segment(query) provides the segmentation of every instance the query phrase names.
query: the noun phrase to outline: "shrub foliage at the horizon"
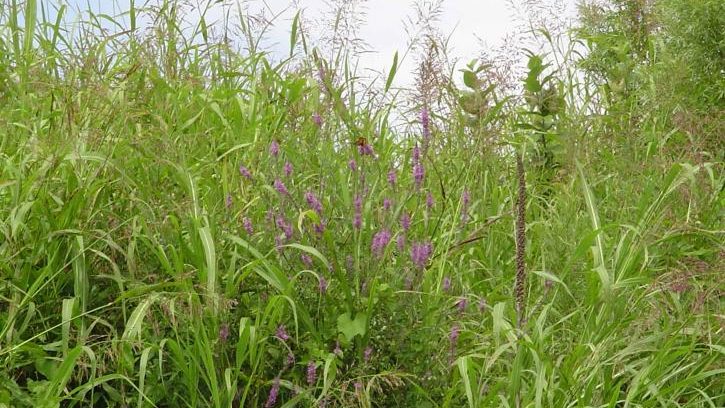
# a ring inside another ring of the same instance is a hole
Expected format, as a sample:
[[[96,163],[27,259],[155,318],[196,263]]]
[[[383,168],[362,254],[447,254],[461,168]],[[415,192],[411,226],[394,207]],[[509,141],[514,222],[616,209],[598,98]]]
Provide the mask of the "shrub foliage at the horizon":
[[[498,83],[494,65],[474,61],[448,78],[441,44],[431,35],[423,47],[417,92],[396,88],[397,53],[384,78],[359,79],[342,41],[324,52],[312,47],[300,14],[291,25],[290,61],[273,62],[255,46],[255,18],[240,16],[237,27],[249,46],[240,51],[204,17],[193,27],[183,25],[183,9],[172,1],[125,10],[117,16],[83,13],[72,30],[66,25],[68,8],[51,2],[0,0],[0,407],[138,406],[241,407],[725,407],[723,316],[724,227],[723,2],[712,0],[596,1],[581,5],[579,25],[566,40],[541,29],[542,52],[520,51],[528,63],[517,85]]]

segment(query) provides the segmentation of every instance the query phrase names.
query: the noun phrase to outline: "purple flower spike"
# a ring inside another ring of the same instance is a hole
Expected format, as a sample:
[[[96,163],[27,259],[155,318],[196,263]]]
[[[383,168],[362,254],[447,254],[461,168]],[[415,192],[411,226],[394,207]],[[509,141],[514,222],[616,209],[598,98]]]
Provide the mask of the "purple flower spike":
[[[315,126],[321,127],[323,123],[323,121],[321,116],[319,113],[315,112],[314,114],[313,112],[312,118],[313,122],[317,125]]]
[[[420,118],[423,130],[423,137],[426,142],[430,139],[430,121],[429,112],[427,106],[423,106],[422,110],[421,111]]]
[[[289,162],[285,162],[284,167],[284,172],[287,177],[288,177],[292,174],[293,170],[293,167],[291,163]]]
[[[392,205],[392,201],[390,199],[386,198],[383,201],[383,206],[384,210],[389,211]]]
[[[429,210],[433,208],[435,205],[434,197],[433,197],[432,193],[428,192],[426,199],[426,205]]]
[[[301,259],[304,265],[308,268],[309,268],[313,265],[313,261],[311,257],[307,254],[303,253],[302,255],[301,253]]]
[[[468,300],[465,298],[460,298],[456,303],[456,308],[458,309],[459,313],[464,313],[466,310],[468,304]]]
[[[374,155],[374,151],[371,145],[366,143],[365,144],[359,145],[358,146],[358,153],[362,156],[372,156]]]
[[[333,351],[334,354],[339,357],[339,355],[340,357],[343,353],[341,349],[339,340],[337,341],[336,342],[335,347]]]
[[[220,327],[219,332],[219,340],[222,342],[226,342],[229,336],[229,329],[228,325],[224,324]]]
[[[328,287],[328,283],[326,279],[324,277],[320,277],[318,287],[320,294],[324,295],[326,292]]]
[[[410,227],[411,221],[410,215],[406,214],[408,213],[403,213],[400,220],[401,227],[402,227],[404,231],[408,231]]]
[[[249,169],[246,167],[242,165],[240,165],[239,169],[240,175],[246,178],[251,180],[252,179],[252,175]]]
[[[394,187],[396,185],[397,181],[397,174],[395,170],[393,169],[392,169],[388,172],[387,177],[388,183],[389,183],[391,187]]]
[[[314,193],[310,191],[309,191],[305,193],[305,199],[309,207],[315,211],[318,215],[321,215],[322,211],[322,205],[321,203]]]
[[[280,388],[280,379],[279,377],[275,377],[272,387],[269,393],[268,398],[265,404],[265,408],[269,408],[273,407],[276,403],[278,396]]]
[[[455,347],[456,344],[460,334],[460,329],[459,327],[456,323],[451,329],[451,331],[449,335],[449,339],[452,347]]]
[[[233,200],[231,194],[227,194],[225,201],[225,205],[227,209],[229,209],[231,208],[233,204]]]
[[[280,147],[279,143],[275,140],[273,140],[270,145],[269,147],[269,151],[270,155],[276,158],[278,156]]]
[[[278,192],[279,194],[284,195],[289,195],[289,192],[283,182],[279,179],[275,179],[274,183],[274,187]]]
[[[357,169],[357,164],[355,160],[353,159],[351,159],[348,163],[348,167],[351,171],[355,172]]]
[[[373,350],[372,348],[368,346],[364,351],[364,362],[367,363],[369,362],[373,352]]]
[[[293,235],[293,229],[292,224],[287,222],[284,217],[280,215],[280,216],[276,218],[276,223],[277,227],[283,231],[285,236],[287,239],[291,239]]]
[[[360,229],[362,225],[362,198],[359,194],[355,197],[354,204],[354,214],[353,225],[355,229]]]
[[[431,255],[432,251],[432,244],[428,242],[420,242],[412,244],[411,251],[411,258],[413,262],[417,267],[421,269],[425,267]]]
[[[423,165],[420,163],[416,163],[413,167],[413,176],[417,187],[420,187],[422,183],[425,176],[425,171]]]
[[[249,218],[245,217],[244,217],[242,221],[243,227],[245,231],[246,231],[248,235],[252,235],[254,232],[251,220]]]
[[[412,156],[413,164],[416,164],[420,162],[420,150],[418,146],[417,145],[413,147]]]
[[[286,331],[284,325],[279,325],[276,330],[275,337],[282,341],[286,341],[290,339],[290,337]]]
[[[326,227],[326,223],[324,220],[314,225],[314,229],[317,234],[322,235],[325,231]]]
[[[447,275],[443,280],[443,290],[446,292],[450,290],[451,286],[451,280]]]
[[[396,240],[396,245],[399,252],[403,252],[406,243],[406,239],[405,235],[401,233],[402,234],[399,234]]]
[[[316,365],[314,361],[310,361],[307,366],[306,377],[308,385],[312,385],[316,382],[317,376],[316,369]]]
[[[382,257],[386,247],[390,241],[391,235],[390,231],[386,230],[381,230],[374,235],[372,240],[371,247],[372,253],[378,257]]]

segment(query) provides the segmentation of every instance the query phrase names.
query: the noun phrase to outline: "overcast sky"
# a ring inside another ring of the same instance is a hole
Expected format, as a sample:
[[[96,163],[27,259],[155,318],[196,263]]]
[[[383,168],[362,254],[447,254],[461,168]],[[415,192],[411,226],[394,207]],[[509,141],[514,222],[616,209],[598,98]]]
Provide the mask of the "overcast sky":
[[[520,11],[511,6],[525,2],[556,3],[564,7],[564,14],[574,17],[576,0],[443,0],[437,27],[443,36],[450,36],[449,47],[451,58],[460,60],[459,67],[481,54],[482,42],[491,47],[498,47],[521,20]],[[390,68],[395,50],[399,51],[401,59],[411,37],[405,30],[405,22],[415,17],[413,0],[368,0],[359,2],[363,22],[357,34],[367,44],[370,51],[361,55],[359,69],[386,72]],[[228,0],[227,4],[239,1],[252,14],[264,9],[266,17],[277,15],[274,26],[269,29],[264,46],[276,56],[280,58],[286,57],[289,50],[289,36],[293,18],[299,6],[304,16],[311,23],[312,37],[330,28],[319,23],[324,20],[325,11],[330,9],[328,0]],[[74,8],[86,9],[89,5],[94,11],[112,14],[128,8],[129,0],[65,0]],[[396,78],[396,85],[407,86],[412,82],[413,57],[409,56],[403,63]],[[209,13],[208,19],[213,20],[221,18],[222,12],[218,9]],[[204,4],[207,0],[191,0],[190,2]],[[144,0],[135,0],[139,5]],[[193,19],[192,13],[186,19]]]

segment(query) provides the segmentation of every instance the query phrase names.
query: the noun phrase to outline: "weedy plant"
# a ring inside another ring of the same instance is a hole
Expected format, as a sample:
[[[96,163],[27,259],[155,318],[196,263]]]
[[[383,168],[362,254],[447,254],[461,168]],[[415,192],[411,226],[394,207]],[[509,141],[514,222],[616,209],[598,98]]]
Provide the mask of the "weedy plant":
[[[716,25],[708,12],[717,2],[698,1],[692,14],[675,1],[655,1],[651,13],[667,17],[660,30],[630,30],[606,23],[634,13],[627,8],[589,10],[569,49],[531,54],[522,87],[498,88],[489,65],[472,63],[463,70],[463,90],[445,73],[435,36],[426,37],[418,92],[407,131],[391,124],[401,91],[396,88],[397,54],[380,87],[368,87],[351,67],[344,41],[336,40],[330,57],[312,45],[300,13],[292,20],[289,61],[273,62],[262,50],[254,29],[267,24],[238,10],[238,28],[246,45],[242,51],[226,40],[235,27],[208,23],[209,4],[190,26],[182,3],[131,4],[117,16],[84,12],[69,26],[67,5],[29,0],[0,0],[0,407],[138,406],[243,407],[487,407],[491,406],[544,407],[716,407],[725,405],[722,292],[724,261],[722,152],[716,149],[723,113],[714,105],[698,106],[697,97],[676,104],[685,82],[662,83],[667,69],[699,72],[681,81],[711,81],[718,64],[699,48],[691,52],[709,64],[682,68],[681,51],[699,38],[672,17],[687,14]],[[719,100],[713,84],[697,82],[708,101]],[[623,47],[608,40],[607,29],[632,43]],[[715,31],[706,31],[712,47],[722,47]],[[657,99],[659,89],[670,91],[670,100]],[[687,126],[698,118],[709,121],[701,127]]]

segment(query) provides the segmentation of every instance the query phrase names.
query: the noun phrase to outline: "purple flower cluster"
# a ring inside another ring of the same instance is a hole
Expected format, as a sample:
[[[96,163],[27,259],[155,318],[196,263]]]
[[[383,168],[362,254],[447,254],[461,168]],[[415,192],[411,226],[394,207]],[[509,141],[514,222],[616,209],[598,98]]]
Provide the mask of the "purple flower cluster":
[[[428,108],[424,105],[421,111],[420,118],[423,130],[423,136],[424,140],[427,143],[431,136],[430,129],[430,118]]]
[[[387,180],[391,187],[393,187],[396,185],[397,181],[397,174],[395,170],[396,169],[390,169],[387,175]]]
[[[350,170],[351,171],[355,172],[357,169],[357,164],[355,160],[353,159],[351,159],[348,163],[348,167]]]
[[[288,334],[284,325],[279,325],[276,330],[275,335],[275,337],[284,342],[290,339],[290,337]]]
[[[284,163],[284,170],[285,176],[289,177],[292,173],[293,172],[293,168],[292,164],[288,161]]]
[[[323,121],[321,116],[319,113],[315,112],[312,116],[312,119],[316,126],[321,127],[323,123]]]
[[[293,229],[292,224],[286,221],[284,217],[280,215],[280,216],[276,217],[276,226],[283,231],[286,239],[291,239],[293,235]]]
[[[328,283],[326,279],[324,277],[320,276],[318,286],[319,293],[324,295],[326,292],[328,287]]]
[[[249,169],[243,165],[240,165],[239,169],[240,175],[250,180],[252,179],[252,175]]]
[[[251,220],[247,217],[244,217],[242,220],[242,224],[244,229],[248,235],[252,235],[254,232]]]
[[[306,375],[307,382],[310,386],[314,384],[315,383],[317,378],[316,365],[314,361],[310,361],[307,366]]]
[[[322,205],[321,203],[314,193],[308,190],[305,194],[305,199],[309,207],[315,211],[318,215],[321,215],[322,211]]]
[[[367,143],[363,143],[365,144],[358,145],[358,153],[363,156],[372,156],[374,155],[374,151],[371,145]]]
[[[391,234],[389,230],[381,230],[374,235],[372,240],[371,247],[372,253],[378,257],[382,257],[383,253],[391,238]]]
[[[313,264],[313,261],[311,257],[308,254],[304,253],[300,255],[301,259],[301,260],[306,267],[310,269]]]
[[[284,196],[289,195],[289,192],[284,184],[279,178],[275,179],[273,186],[276,189],[278,193]]]
[[[432,193],[428,192],[426,199],[426,206],[428,210],[431,210],[435,205],[434,197],[433,197]]]
[[[404,231],[408,231],[410,227],[411,221],[410,215],[407,213],[403,213],[403,214],[400,219],[400,224]]]
[[[391,210],[390,209],[392,205],[392,201],[388,198],[385,198],[383,201],[383,207],[385,211]]]
[[[269,393],[268,398],[264,406],[265,408],[269,408],[273,407],[276,403],[278,396],[280,388],[280,379],[279,377],[275,377],[272,387]]]
[[[406,239],[405,234],[402,233],[398,235],[396,241],[396,245],[399,252],[402,252],[405,248],[406,243]]]
[[[222,342],[226,342],[229,336],[229,328],[227,324],[222,324],[219,330],[219,340]]]
[[[461,199],[462,201],[461,220],[462,223],[465,224],[468,222],[469,217],[468,212],[470,201],[470,194],[468,190],[464,190]]]
[[[417,267],[421,269],[425,267],[431,255],[433,248],[431,242],[420,242],[412,244],[410,254],[411,252],[411,260]]]
[[[225,205],[227,209],[231,209],[231,208],[233,204],[233,200],[231,194],[227,194],[226,197],[225,201]]]
[[[276,158],[279,154],[280,147],[279,143],[275,140],[273,140],[270,145],[269,148],[269,152],[272,157]]]
[[[450,277],[446,276],[445,276],[443,280],[442,287],[445,292],[449,291],[451,288],[451,281]]]

